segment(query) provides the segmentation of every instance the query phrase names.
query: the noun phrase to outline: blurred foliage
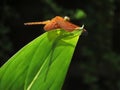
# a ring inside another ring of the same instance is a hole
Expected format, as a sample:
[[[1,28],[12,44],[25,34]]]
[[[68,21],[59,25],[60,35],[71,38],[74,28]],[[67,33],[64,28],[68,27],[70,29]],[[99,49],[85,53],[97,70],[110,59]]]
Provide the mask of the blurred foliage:
[[[6,60],[8,59],[10,51],[12,50],[12,42],[10,42],[10,40],[8,36],[7,37],[7,33],[9,33],[9,28],[5,27],[4,25],[0,25],[0,60]],[[5,61],[3,61],[4,64]],[[1,62],[1,63],[2,63],[3,62]]]
[[[91,1],[85,0],[72,0],[74,1],[66,0],[38,0],[34,1],[30,0],[23,0],[19,1],[13,0],[1,0],[2,4],[0,7],[0,12],[3,14],[0,14],[0,22],[2,25],[0,27],[4,27],[4,29],[0,29],[0,33],[2,30],[2,32],[8,28],[11,40],[12,41],[8,40],[7,43],[12,43],[10,44],[14,46],[8,48],[7,51],[16,50],[13,52],[15,52],[25,44],[32,40],[33,38],[37,37],[39,33],[44,31],[39,30],[40,26],[35,26],[25,27],[24,28],[23,23],[28,21],[40,21],[52,18],[57,15],[64,16],[70,16],[72,21],[77,24],[81,25],[84,24],[86,29],[89,33],[87,37],[82,40],[79,40],[79,44],[78,45],[74,56],[71,65],[63,90],[115,90],[119,90],[120,88],[120,27],[119,29],[120,21],[120,9],[118,9],[120,4],[120,0],[103,0],[105,1],[99,0],[100,1],[92,0]],[[0,56],[4,57],[10,54],[7,53],[3,53],[6,51],[3,49],[4,50],[0,51]],[[4,49],[5,48],[9,47],[7,46],[0,40],[0,44],[1,42],[3,47],[4,44]],[[6,38],[8,38],[9,37],[4,34],[3,33],[0,37],[2,36]],[[26,31],[26,29],[30,30],[31,31]],[[3,61],[6,59],[0,59]],[[4,8],[7,7],[6,9]]]

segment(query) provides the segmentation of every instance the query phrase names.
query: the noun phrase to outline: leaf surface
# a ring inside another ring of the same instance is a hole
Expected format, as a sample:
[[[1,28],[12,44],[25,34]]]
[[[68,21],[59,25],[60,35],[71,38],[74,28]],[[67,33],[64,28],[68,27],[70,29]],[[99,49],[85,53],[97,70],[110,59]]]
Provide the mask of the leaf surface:
[[[25,46],[20,50],[3,65],[0,69],[0,90],[60,90],[62,86],[68,69],[77,41],[82,32],[82,30],[80,30],[73,32],[67,32],[63,30],[51,30],[53,31],[46,32]]]

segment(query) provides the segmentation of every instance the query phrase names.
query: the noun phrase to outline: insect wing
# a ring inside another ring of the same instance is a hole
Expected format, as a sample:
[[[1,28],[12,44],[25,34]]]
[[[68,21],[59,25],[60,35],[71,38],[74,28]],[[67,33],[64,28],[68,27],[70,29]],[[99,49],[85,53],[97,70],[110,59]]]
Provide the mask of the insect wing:
[[[74,29],[78,27],[78,26],[69,22],[65,20],[61,17],[56,17],[55,21],[58,23],[59,27],[65,30],[70,32],[74,30]]]

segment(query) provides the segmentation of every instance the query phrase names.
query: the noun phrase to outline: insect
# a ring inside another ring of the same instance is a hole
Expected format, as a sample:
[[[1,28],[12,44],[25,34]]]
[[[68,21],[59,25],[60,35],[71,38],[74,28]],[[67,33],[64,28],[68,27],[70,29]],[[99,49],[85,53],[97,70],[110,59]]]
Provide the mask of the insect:
[[[44,24],[45,26],[44,25],[44,30],[47,31],[57,29],[61,28],[59,29],[63,29],[69,32],[73,32],[71,31],[78,29],[83,29],[84,25],[83,27],[80,27],[74,24],[69,21],[71,19],[69,17],[65,16],[64,18],[59,16],[54,17],[53,19],[45,21],[39,22],[32,22],[24,23],[24,25],[35,25]],[[84,30],[85,32],[85,29]]]

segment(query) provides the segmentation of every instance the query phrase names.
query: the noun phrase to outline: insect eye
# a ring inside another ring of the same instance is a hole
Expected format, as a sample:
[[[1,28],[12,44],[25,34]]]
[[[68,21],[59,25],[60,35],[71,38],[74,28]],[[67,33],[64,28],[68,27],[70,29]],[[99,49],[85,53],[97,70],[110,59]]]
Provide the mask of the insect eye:
[[[65,16],[64,19],[66,21],[70,21],[70,18],[67,16]]]

